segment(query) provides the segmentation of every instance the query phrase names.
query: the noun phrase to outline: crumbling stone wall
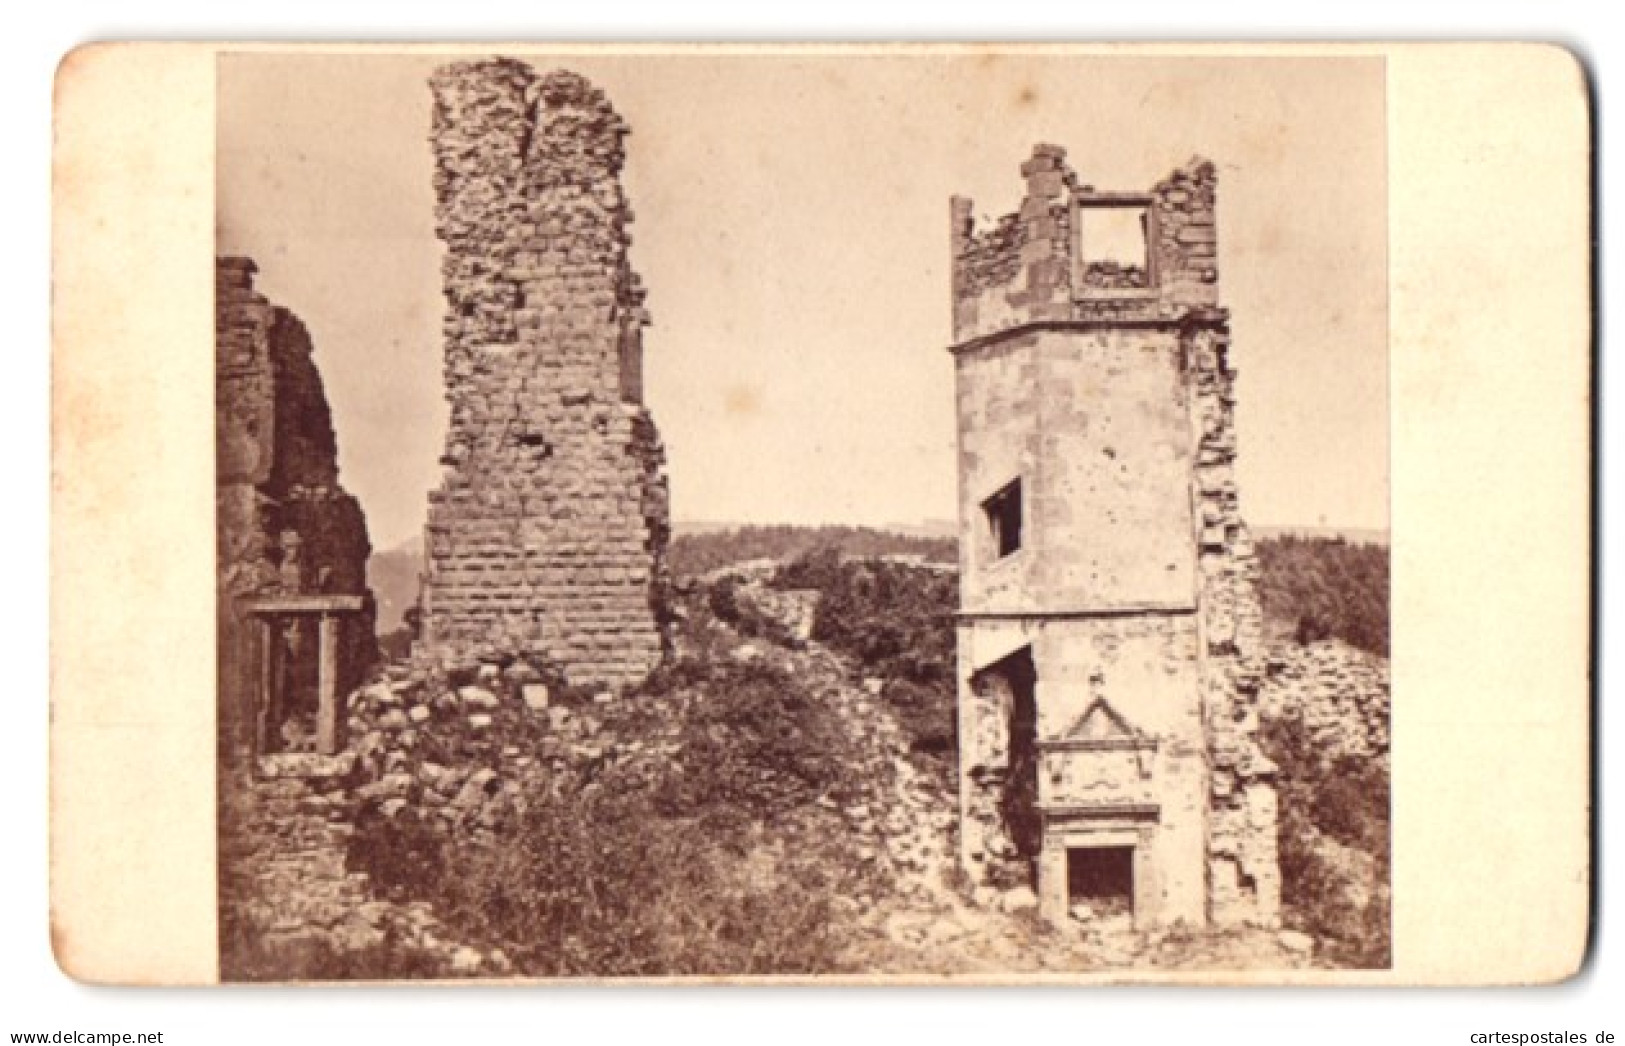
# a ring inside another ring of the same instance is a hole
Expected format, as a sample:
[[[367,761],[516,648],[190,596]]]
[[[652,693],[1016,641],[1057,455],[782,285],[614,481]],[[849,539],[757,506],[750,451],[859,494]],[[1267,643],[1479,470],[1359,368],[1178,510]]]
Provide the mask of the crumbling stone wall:
[[[1059,147],[1040,145],[1021,169],[1028,188],[1020,210],[979,231],[968,199],[955,198],[951,210],[961,523],[960,698],[962,861],[974,880],[997,884],[1020,870],[1033,877],[1047,911],[1064,913],[1067,849],[1132,846],[1136,918],[1273,924],[1279,907],[1274,769],[1257,744],[1263,630],[1251,541],[1240,515],[1234,474],[1234,372],[1228,366],[1228,315],[1218,307],[1213,165],[1196,159],[1143,193],[1098,191],[1077,178]],[[1009,845],[1012,783],[1008,698],[995,670],[1019,650],[1032,658],[1040,751],[1033,801],[1044,827],[1036,859]],[[1091,254],[1086,210],[1117,207],[1140,220],[1144,257],[1122,261]],[[1020,548],[1006,552],[989,506],[1015,485],[1021,493]]]
[[[628,129],[601,92],[573,72],[539,75],[519,61],[493,60],[444,66],[432,77],[438,233],[445,245],[445,380],[451,411],[441,487],[430,495],[423,590],[423,650],[443,662],[531,658],[561,670],[572,683],[623,686],[638,683],[657,665],[666,647],[668,506],[663,447],[642,398],[642,329],[648,322],[644,290],[627,257],[632,214],[619,181]]]
[[[364,577],[370,546],[361,506],[339,483],[336,442],[329,408],[306,328],[289,310],[272,304],[252,287],[256,264],[244,257],[216,259],[216,492],[220,735],[227,750],[239,751],[250,742],[259,659],[243,600],[259,596],[311,593],[366,595],[366,610],[346,625],[339,652],[339,686],[355,686],[376,654],[370,593]],[[301,688],[314,688],[317,648],[314,621],[282,637],[294,652],[288,678],[296,708]]]

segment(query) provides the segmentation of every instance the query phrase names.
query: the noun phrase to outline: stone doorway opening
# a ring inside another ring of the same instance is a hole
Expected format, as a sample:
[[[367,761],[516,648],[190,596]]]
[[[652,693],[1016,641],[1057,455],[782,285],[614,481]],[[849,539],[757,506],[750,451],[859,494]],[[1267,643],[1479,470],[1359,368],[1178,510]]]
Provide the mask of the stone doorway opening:
[[[1037,807],[1038,785],[1036,682],[1037,675],[1031,648],[1023,647],[978,673],[979,684],[996,695],[1003,719],[1002,732],[1006,746],[1005,761],[1007,771],[996,803],[1003,828],[1019,858],[1026,863],[1036,860],[1042,845],[1042,818]]]
[[[1067,851],[1067,900],[1069,913],[1074,920],[1087,923],[1132,925],[1134,914],[1134,846],[1099,846],[1095,847],[1069,847]]]

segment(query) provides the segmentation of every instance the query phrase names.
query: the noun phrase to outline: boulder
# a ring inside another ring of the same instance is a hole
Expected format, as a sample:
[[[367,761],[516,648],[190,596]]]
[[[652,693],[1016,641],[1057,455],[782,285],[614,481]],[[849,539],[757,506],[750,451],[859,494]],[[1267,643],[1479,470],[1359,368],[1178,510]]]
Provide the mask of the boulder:
[[[412,775],[403,771],[398,771],[387,774],[378,781],[360,788],[357,793],[362,799],[381,800],[406,797],[414,783]]]
[[[466,945],[452,952],[452,973],[458,976],[469,976],[479,973],[479,953]]]
[[[312,753],[277,753],[261,757],[257,763],[260,776],[272,779],[335,780],[349,776],[354,769],[357,757],[355,752],[349,751],[330,756],[324,756]]]
[[[501,700],[491,691],[479,686],[470,685],[460,688],[457,692],[457,697],[464,706],[472,708],[488,710],[498,708]]]
[[[523,683],[520,688],[523,701],[529,709],[536,712],[547,711],[549,707],[550,696],[548,687],[542,683]]]
[[[1315,945],[1315,939],[1310,935],[1299,931],[1289,930],[1283,930],[1278,933],[1277,938],[1278,943],[1287,951],[1297,955],[1308,955],[1313,952]]]
[[[1020,911],[1036,909],[1039,904],[1037,896],[1031,888],[1024,886],[1019,886],[1004,892],[1000,897],[999,906],[1003,912],[1012,914]]]

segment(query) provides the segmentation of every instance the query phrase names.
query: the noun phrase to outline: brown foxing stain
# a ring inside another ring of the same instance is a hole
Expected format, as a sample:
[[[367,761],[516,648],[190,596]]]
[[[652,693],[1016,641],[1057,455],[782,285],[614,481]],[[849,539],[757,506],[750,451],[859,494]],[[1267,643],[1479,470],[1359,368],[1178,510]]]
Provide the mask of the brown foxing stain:
[[[1016,100],[1016,104],[1020,106],[1031,106],[1036,103],[1038,96],[1036,90],[1030,85],[1024,85],[1017,94]]]
[[[726,413],[732,418],[747,419],[760,413],[762,409],[762,396],[759,389],[752,386],[736,384],[728,387],[724,394],[724,405]]]

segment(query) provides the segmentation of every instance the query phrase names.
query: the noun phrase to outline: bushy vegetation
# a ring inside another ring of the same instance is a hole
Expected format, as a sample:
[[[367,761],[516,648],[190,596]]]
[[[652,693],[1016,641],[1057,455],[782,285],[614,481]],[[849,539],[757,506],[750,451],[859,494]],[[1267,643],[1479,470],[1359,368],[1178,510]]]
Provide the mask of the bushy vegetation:
[[[835,966],[836,929],[829,906],[833,885],[804,874],[775,875],[770,882],[755,882],[742,873],[753,825],[748,812],[721,801],[688,818],[664,814],[646,789],[622,790],[613,779],[578,790],[541,791],[518,821],[487,841],[458,844],[454,867],[423,887],[432,890],[438,916],[464,938],[502,948],[522,973],[539,976],[627,976],[830,972]]]
[[[1278,630],[1292,635],[1301,645],[1328,638],[1338,638],[1356,647],[1386,657],[1389,653],[1389,549],[1384,545],[1350,542],[1342,538],[1308,537],[1286,534],[1261,540],[1256,544],[1260,571],[1260,595],[1265,615]]]
[[[849,557],[870,558],[891,555],[917,555],[931,561],[953,564],[957,557],[957,541],[951,537],[920,537],[871,528],[839,525],[812,526],[766,525],[744,526],[709,532],[676,535],[669,545],[668,561],[674,575],[697,576],[733,564],[766,559],[786,562],[818,549],[832,549]]]
[[[829,806],[854,802],[864,784],[848,774],[842,734],[830,708],[813,698],[803,682],[763,661],[730,657],[702,597],[688,606],[684,656],[668,664],[634,697],[594,712],[603,717],[599,742],[620,738],[643,754],[572,762],[523,780],[520,798],[490,831],[478,831],[401,809],[390,818],[375,810],[359,819],[348,853],[350,868],[366,872],[379,894],[394,901],[431,900],[438,917],[459,940],[504,951],[520,974],[535,976],[623,976],[839,972],[845,930],[832,907],[858,892],[866,870],[848,852],[853,842],[837,830],[809,831],[807,846],[774,846],[771,840],[801,823],[833,818]]]
[[[1323,940],[1323,955],[1345,965],[1363,968],[1385,968],[1391,963],[1390,844],[1389,778],[1387,764],[1345,759],[1329,762],[1318,755],[1300,719],[1284,718],[1265,722],[1262,740],[1266,754],[1278,764],[1279,853],[1283,901],[1291,923]]]
[[[852,658],[863,677],[882,679],[882,697],[890,703],[915,752],[951,759],[955,748],[955,634],[952,613],[957,603],[957,576],[953,573],[893,562],[844,558],[836,548],[823,546],[781,567],[771,583],[780,588],[814,589],[821,594],[812,630],[813,638]]]

